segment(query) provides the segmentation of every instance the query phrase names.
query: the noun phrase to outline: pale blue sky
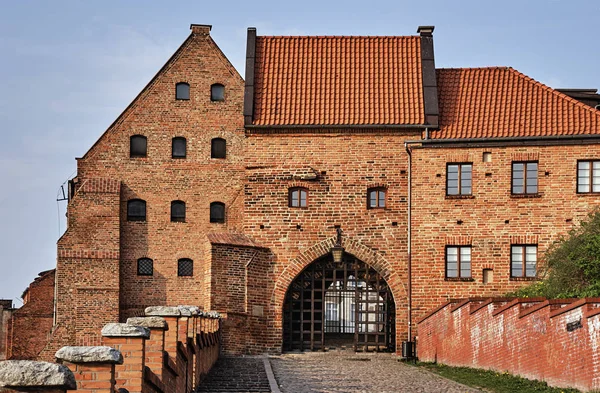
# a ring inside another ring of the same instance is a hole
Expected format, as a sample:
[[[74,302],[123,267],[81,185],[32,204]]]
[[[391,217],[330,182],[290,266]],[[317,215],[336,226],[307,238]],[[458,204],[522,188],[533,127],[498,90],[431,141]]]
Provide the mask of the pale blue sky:
[[[464,67],[508,65],[552,87],[600,88],[600,4],[599,0],[407,1],[282,1],[118,1],[1,1],[0,26],[0,183],[3,190],[0,194],[0,297],[16,300],[38,272],[55,267],[57,238],[64,227],[65,202],[55,203],[57,190],[76,170],[75,158],[83,155],[86,151],[146,84],[188,35],[190,23],[213,24],[212,36],[243,76],[246,28],[255,25],[260,35],[414,35],[418,25],[435,25],[434,40],[437,67]]]

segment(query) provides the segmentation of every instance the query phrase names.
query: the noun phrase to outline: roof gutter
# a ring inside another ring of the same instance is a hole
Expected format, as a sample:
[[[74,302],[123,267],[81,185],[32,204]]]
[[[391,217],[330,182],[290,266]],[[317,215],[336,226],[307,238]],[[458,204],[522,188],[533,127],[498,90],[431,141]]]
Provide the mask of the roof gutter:
[[[585,134],[581,135],[569,135],[547,136],[519,137],[507,137],[485,138],[462,138],[440,139],[431,139],[409,140],[405,143],[414,144],[418,143],[424,145],[451,144],[480,143],[512,142],[524,142],[547,141],[576,140],[591,140],[596,139],[600,140],[600,134]]]
[[[315,124],[299,125],[245,125],[245,129],[329,129],[333,128],[338,129],[348,128],[365,129],[416,129],[420,130],[431,126],[426,124],[405,124],[407,125],[389,124],[370,124],[366,125],[362,124]]]

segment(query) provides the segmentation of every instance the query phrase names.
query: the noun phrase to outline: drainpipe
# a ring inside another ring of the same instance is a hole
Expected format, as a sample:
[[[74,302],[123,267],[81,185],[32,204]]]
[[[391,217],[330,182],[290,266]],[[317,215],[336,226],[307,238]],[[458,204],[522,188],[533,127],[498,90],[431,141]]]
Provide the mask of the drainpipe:
[[[412,157],[410,149],[407,142],[405,142],[405,146],[408,156],[408,212],[407,210],[408,232],[407,246],[408,256],[408,270],[407,279],[408,283],[407,287],[408,307],[408,334],[407,341],[412,341],[412,271],[411,248],[411,211],[412,189],[411,179],[412,165]]]

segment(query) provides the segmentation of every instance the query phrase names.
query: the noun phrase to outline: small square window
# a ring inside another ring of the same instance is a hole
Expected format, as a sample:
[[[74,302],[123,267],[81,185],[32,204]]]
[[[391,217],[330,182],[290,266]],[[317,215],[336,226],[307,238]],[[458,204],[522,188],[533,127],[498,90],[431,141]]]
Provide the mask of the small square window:
[[[302,208],[306,208],[308,203],[308,190],[305,188],[296,187],[291,189],[290,187],[288,196],[289,198],[289,207]]]
[[[189,100],[190,98],[190,86],[188,83],[182,82],[176,84],[176,99],[179,100]]]
[[[140,276],[152,276],[153,274],[153,260],[148,258],[140,258],[137,262],[137,274]]]
[[[186,139],[182,137],[176,137],[172,139],[172,158],[186,158]]]
[[[490,152],[484,152],[483,155],[483,162],[492,162],[492,153]]]
[[[130,157],[134,158],[141,157],[147,157],[147,137],[140,135],[135,135],[130,137]]]
[[[382,208],[382,209],[386,207],[386,197],[387,189],[380,187],[376,188],[369,188],[367,191],[367,207],[370,209]]]
[[[183,259],[179,259],[178,262],[178,276],[193,276],[193,262],[191,259],[185,258]]]
[[[220,84],[213,84],[211,87],[211,101],[224,101],[224,85]]]

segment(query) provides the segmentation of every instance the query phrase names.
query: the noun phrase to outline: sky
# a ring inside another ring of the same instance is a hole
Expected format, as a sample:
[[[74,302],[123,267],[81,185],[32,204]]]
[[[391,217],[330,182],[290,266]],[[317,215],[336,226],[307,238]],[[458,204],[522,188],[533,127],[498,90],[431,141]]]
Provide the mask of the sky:
[[[414,35],[419,25],[435,25],[434,38],[436,68],[510,66],[543,83],[556,88],[600,88],[600,47],[599,43],[600,0],[503,0],[353,1],[332,2],[324,0],[284,1],[109,1],[18,1],[0,0],[0,183],[3,189],[0,193],[0,298],[11,299],[18,308],[22,303],[19,297],[39,272],[54,268],[56,263],[56,242],[65,229],[66,202],[56,202],[60,185],[76,174],[76,157],[81,157],[142,89],[187,37],[190,23],[213,25],[211,35],[239,72],[244,75],[246,28],[255,26],[259,35]]]

